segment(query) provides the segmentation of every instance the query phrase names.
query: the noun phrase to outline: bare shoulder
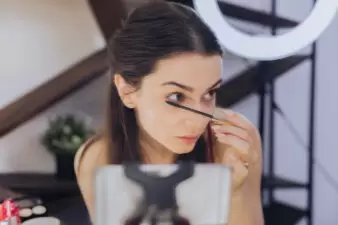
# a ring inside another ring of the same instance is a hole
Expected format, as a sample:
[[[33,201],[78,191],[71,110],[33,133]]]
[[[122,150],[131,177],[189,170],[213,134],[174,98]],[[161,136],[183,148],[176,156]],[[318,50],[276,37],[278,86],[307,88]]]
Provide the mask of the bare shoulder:
[[[107,154],[107,148],[106,139],[102,136],[94,136],[87,140],[81,147],[76,154],[74,161],[74,168],[77,179],[78,184],[90,215],[93,216],[95,198],[94,194],[94,188],[93,190],[94,185],[95,175],[96,169],[100,167],[108,164]]]

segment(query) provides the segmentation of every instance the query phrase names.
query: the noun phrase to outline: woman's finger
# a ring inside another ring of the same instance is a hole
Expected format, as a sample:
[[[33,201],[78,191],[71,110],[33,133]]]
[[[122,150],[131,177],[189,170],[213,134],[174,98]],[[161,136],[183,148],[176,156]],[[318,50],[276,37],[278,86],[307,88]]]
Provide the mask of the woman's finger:
[[[251,143],[251,138],[248,132],[243,129],[236,127],[237,126],[227,125],[222,126],[220,125],[212,125],[212,128],[215,133],[220,133],[237,136],[239,138],[249,143]]]
[[[250,155],[250,144],[247,142],[233,135],[231,135],[220,133],[216,133],[215,135],[220,143],[226,144],[227,145],[233,148],[240,156],[243,160],[248,161],[250,160],[251,162]]]
[[[245,179],[248,175],[248,170],[245,166],[236,156],[236,155],[231,152],[229,152],[225,154],[223,159],[223,163],[228,166],[232,169],[233,182],[234,188],[241,185],[245,180]]]
[[[225,109],[220,109],[215,112],[215,117],[221,120],[224,120],[235,126],[251,132],[254,128],[254,127],[250,121],[246,118],[240,114],[235,112],[231,110]]]

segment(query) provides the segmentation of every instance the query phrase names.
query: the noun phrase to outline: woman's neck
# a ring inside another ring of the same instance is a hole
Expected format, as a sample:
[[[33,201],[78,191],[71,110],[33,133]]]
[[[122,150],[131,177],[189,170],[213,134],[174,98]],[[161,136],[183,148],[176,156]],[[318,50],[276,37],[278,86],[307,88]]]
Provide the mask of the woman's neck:
[[[159,143],[154,139],[145,131],[141,129],[140,128],[139,137],[140,149],[142,157],[144,163],[151,164],[170,164],[174,162],[176,157],[175,154]]]

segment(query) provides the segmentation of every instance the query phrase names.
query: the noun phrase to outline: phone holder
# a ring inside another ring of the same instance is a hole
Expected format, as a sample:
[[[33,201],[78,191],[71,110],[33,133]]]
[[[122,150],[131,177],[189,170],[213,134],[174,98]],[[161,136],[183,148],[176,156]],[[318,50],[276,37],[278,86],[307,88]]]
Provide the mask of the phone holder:
[[[194,162],[181,162],[176,165],[178,165],[178,169],[168,176],[159,176],[158,174],[143,172],[138,164],[128,164],[124,165],[124,173],[127,178],[137,183],[143,189],[144,197],[133,216],[128,219],[125,224],[132,225],[139,225],[143,220],[148,219],[152,225],[158,224],[159,221],[172,222],[171,224],[179,225],[188,224],[190,223],[188,221],[178,215],[178,207],[176,197],[176,187],[182,182],[193,176],[194,172]]]

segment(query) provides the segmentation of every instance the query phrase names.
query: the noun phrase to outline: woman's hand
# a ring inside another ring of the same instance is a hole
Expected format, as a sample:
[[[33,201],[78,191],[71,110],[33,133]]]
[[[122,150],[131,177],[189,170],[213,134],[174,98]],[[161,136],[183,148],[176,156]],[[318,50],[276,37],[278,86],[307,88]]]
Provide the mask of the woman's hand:
[[[257,163],[261,162],[261,139],[259,133],[253,124],[252,124],[243,116],[230,110],[222,109],[217,109],[215,116],[219,119],[226,122],[221,124],[217,123],[212,123],[211,127],[215,136],[216,141],[215,148],[216,161],[228,165],[232,168],[232,187],[233,193],[240,192],[248,181],[250,176],[255,176],[255,168]],[[259,177],[253,177],[253,179],[259,179]]]

